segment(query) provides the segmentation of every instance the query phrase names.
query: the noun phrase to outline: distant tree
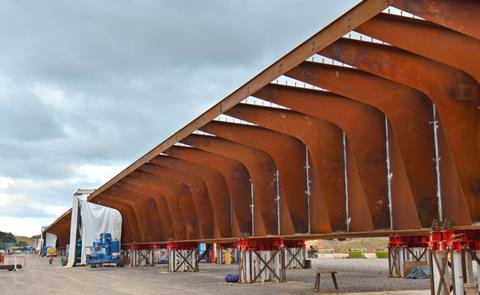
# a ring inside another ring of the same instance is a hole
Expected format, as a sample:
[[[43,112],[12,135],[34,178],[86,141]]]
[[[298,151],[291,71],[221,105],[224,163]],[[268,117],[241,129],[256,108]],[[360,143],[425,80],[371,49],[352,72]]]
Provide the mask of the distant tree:
[[[29,244],[25,241],[18,241],[16,244],[17,247],[27,247],[28,245]]]
[[[10,243],[16,243],[16,239],[15,236],[11,233],[1,232],[0,230],[0,240],[1,242]]]
[[[16,244],[16,240],[15,236],[11,233],[1,232],[0,230],[0,249],[4,249],[4,250],[9,247],[13,246]]]

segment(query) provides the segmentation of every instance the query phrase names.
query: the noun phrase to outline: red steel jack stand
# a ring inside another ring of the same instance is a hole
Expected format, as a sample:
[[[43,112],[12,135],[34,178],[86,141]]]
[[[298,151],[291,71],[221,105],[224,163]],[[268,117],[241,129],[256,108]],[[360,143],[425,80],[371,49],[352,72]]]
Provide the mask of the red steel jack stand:
[[[427,234],[422,236],[394,236],[390,237],[388,247],[389,276],[392,277],[406,277],[405,268],[406,264],[417,265],[427,265],[427,252],[430,238]]]
[[[473,261],[480,265],[480,260],[478,256],[480,249],[480,230],[452,230],[447,228],[431,232],[429,253],[431,286],[431,294],[471,294],[469,293],[478,294],[478,286],[474,279],[473,270]]]
[[[155,245],[143,245],[139,244],[137,245],[132,245],[128,247],[126,253],[127,253],[126,258],[129,262],[130,267],[150,266],[154,266],[154,251]]]
[[[163,261],[167,262],[168,260],[168,254],[167,245],[165,244],[154,244],[150,246],[150,248],[152,252],[152,263],[153,265],[158,264],[162,264]]]
[[[239,252],[239,272],[240,282],[249,283],[253,283],[259,281],[270,281],[285,282],[286,280],[284,247],[282,238],[262,238],[260,239],[242,239],[237,242],[237,248]]]
[[[168,254],[168,268],[169,272],[199,272],[198,257],[199,252],[198,249],[198,243],[193,242],[191,243],[182,243],[170,242],[167,244]]]
[[[230,253],[231,261],[235,261],[235,257],[237,257],[237,245],[234,241],[230,243],[216,243],[215,258],[215,263],[220,264],[225,264],[225,256],[226,252]]]
[[[306,261],[305,263],[306,251],[305,240],[284,240],[285,257],[286,265],[286,269],[293,269],[306,268]]]
[[[215,257],[216,259],[215,255],[215,252],[212,248],[209,254],[210,263],[213,263],[211,264],[215,263]]]

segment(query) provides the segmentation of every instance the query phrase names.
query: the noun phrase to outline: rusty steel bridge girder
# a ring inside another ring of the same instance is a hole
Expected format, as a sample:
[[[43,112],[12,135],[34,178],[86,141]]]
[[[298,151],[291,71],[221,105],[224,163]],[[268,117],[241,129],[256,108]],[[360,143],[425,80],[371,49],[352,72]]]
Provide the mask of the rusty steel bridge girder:
[[[388,43],[395,46],[431,59],[464,71],[468,73],[478,81],[480,81],[480,68],[477,66],[480,62],[480,54],[470,54],[473,52],[480,52],[480,41],[471,37],[443,27],[421,20],[386,14],[380,14],[355,29],[355,31]]]
[[[160,238],[166,238],[165,234],[166,230],[161,228],[163,223],[158,219],[161,213],[161,207],[156,205],[158,201],[157,198],[153,198],[148,195],[141,195],[134,186],[130,186],[123,182],[122,186],[117,186],[111,189],[111,194],[116,197],[121,199],[130,204],[135,212],[144,212],[141,214],[137,214],[137,221],[142,233],[142,241],[149,241]],[[161,226],[155,225],[159,220]],[[152,198],[154,206],[152,211]],[[152,220],[157,220],[157,222],[152,222]]]
[[[159,218],[156,223],[157,227],[161,228],[162,234],[165,238],[165,240],[170,240],[175,238],[175,233],[172,218],[168,209],[167,198],[161,193],[151,188],[147,188],[147,189],[137,185],[137,183],[128,179],[122,179],[123,186],[127,188],[130,193],[127,197],[123,198],[128,201],[132,198],[135,200],[141,199],[146,197],[151,198],[155,202],[158,213]],[[142,239],[142,242],[148,242],[148,239]]]
[[[253,78],[213,107],[140,158],[89,196],[89,201],[118,209],[122,215],[122,244],[162,243],[168,241],[221,241],[243,237],[334,238],[427,233],[432,221],[437,218],[450,221],[458,228],[474,228],[480,220],[480,54],[480,2],[468,0],[365,0]],[[69,237],[68,221],[72,214],[67,211],[46,230],[57,234],[62,244]],[[282,75],[326,90],[318,90],[271,84]],[[287,108],[263,107],[241,103],[252,96]],[[246,121],[253,125],[218,122],[223,114]],[[419,17],[384,14],[389,5]],[[316,53],[332,60],[332,65],[314,62]],[[360,41],[342,37],[361,35]],[[201,131],[213,135],[200,135]]]
[[[296,138],[304,143],[308,148],[311,163],[304,163],[313,166],[310,172],[311,194],[309,210],[310,222],[310,232],[317,233],[346,230],[345,198],[340,198],[344,193],[344,171],[343,154],[341,141],[342,135],[341,130],[336,126],[310,116],[292,111],[245,104],[240,104],[226,112],[226,114]]]
[[[247,169],[251,178],[253,189],[254,202],[253,206],[254,210],[254,223],[253,227],[254,229],[253,235],[259,235],[261,236],[277,234],[277,216],[275,200],[276,196],[274,184],[275,184],[275,175],[276,168],[273,159],[265,152],[258,150],[223,139],[211,136],[193,134],[180,141],[196,148],[237,160],[243,164]]]
[[[129,177],[125,178],[125,182],[129,184],[134,184],[138,187],[137,190],[145,193],[152,190],[158,192],[164,196],[167,204],[167,208],[170,214],[176,240],[181,239],[189,239],[193,237],[198,238],[199,233],[198,226],[198,217],[195,211],[191,194],[189,188],[183,183],[179,183],[157,175],[138,170],[133,173]]]
[[[164,152],[169,156],[190,162],[213,169],[221,173],[225,180],[230,195],[232,199],[233,208],[232,233],[235,236],[251,236],[252,223],[249,198],[245,196],[251,196],[250,177],[247,170],[243,164],[238,161],[202,150],[180,146],[173,146]]]
[[[229,195],[225,180],[221,174],[216,170],[193,163],[190,163],[182,160],[164,156],[159,156],[151,161],[151,163],[170,167],[179,171],[179,174],[184,174],[197,175],[203,181],[206,195],[202,198],[198,200],[199,211],[203,211],[202,204],[207,201],[210,209],[202,214],[208,213],[210,216],[206,219],[212,219],[210,222],[211,231],[210,235],[217,238],[222,237],[231,237],[231,224],[232,222],[229,216],[231,215],[231,207]],[[189,188],[193,193],[194,187]]]
[[[115,208],[121,212],[122,216],[122,221],[124,218],[127,222],[128,226],[127,228],[122,228],[122,236],[128,236],[127,241],[131,242],[136,243],[144,241],[142,233],[140,229],[139,223],[139,217],[131,201],[111,192],[108,193],[106,192],[102,199],[96,200],[97,204],[110,207]]]
[[[480,7],[476,1],[468,0],[413,0],[393,0],[391,5],[397,8],[441,25],[452,29],[480,40],[480,24],[478,21],[478,15],[480,15]]]
[[[387,192],[385,136],[385,130],[384,115],[376,109],[338,95],[322,91],[270,84],[254,94],[255,97],[281,105],[335,124],[346,133],[348,150],[347,155],[349,200],[348,204],[351,222],[350,229],[355,230],[369,230],[390,228],[389,207]],[[337,116],[338,113],[348,114],[348,116]]]
[[[192,197],[199,224],[199,236],[204,239],[209,238],[213,238],[215,234],[213,234],[215,225],[213,221],[214,213],[211,204],[210,197],[205,184],[201,179],[190,174],[182,173],[156,164],[156,158],[139,169],[144,172],[157,175],[164,178],[184,184],[188,186]]]
[[[454,220],[460,225],[470,224],[480,218],[480,160],[478,132],[479,121],[480,87],[476,80],[466,73],[431,60],[390,46],[345,39],[340,39],[330,46],[323,50],[320,54],[346,63],[360,69],[422,91],[437,106],[445,141],[440,148],[446,154],[442,168],[442,175],[454,176],[443,179],[444,191],[449,195],[445,199],[444,208],[447,218]]]
[[[259,127],[215,121],[212,121],[199,129],[222,138],[260,150],[268,154],[273,160],[277,169],[278,177],[275,178],[275,186],[279,186],[280,202],[280,226],[278,234],[307,233],[307,207],[305,193],[305,185],[306,179],[304,165],[305,167],[305,147],[295,138],[288,136]]]
[[[439,217],[435,192],[436,180],[434,160],[433,137],[433,128],[430,123],[433,119],[431,102],[424,94],[406,86],[352,68],[309,62],[304,62],[286,75],[352,99],[375,107],[384,113],[388,119],[390,128],[389,137],[390,161],[395,174],[392,178],[392,200],[393,228],[400,229],[431,226],[433,220]],[[417,146],[413,150],[411,146]]]

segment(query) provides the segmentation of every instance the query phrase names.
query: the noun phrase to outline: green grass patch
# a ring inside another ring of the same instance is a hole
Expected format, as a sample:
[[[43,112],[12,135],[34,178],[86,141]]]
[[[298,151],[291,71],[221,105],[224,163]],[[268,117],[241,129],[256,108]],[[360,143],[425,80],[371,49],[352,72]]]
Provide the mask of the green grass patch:
[[[365,258],[364,253],[364,251],[358,250],[353,250],[353,249],[348,251],[349,258],[355,258],[353,259],[360,258]]]
[[[377,251],[376,253],[376,257],[380,259],[387,259],[388,257],[388,251]]]

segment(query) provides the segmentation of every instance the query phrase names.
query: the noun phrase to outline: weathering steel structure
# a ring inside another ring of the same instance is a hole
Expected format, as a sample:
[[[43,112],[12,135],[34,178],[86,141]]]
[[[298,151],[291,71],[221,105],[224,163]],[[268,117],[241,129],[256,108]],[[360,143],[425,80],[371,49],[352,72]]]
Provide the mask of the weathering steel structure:
[[[279,237],[286,239],[341,238],[361,236],[413,235],[430,234],[433,220],[450,221],[452,230],[475,230],[480,217],[480,83],[480,2],[471,0],[365,0],[304,42],[193,121],[143,156],[91,194],[89,201],[118,209],[123,215],[123,245],[161,244],[170,241],[226,241],[244,238]],[[67,244],[70,213],[66,212],[47,229],[57,235],[61,244]],[[218,120],[222,114],[239,120]],[[289,83],[274,83],[280,77]]]

